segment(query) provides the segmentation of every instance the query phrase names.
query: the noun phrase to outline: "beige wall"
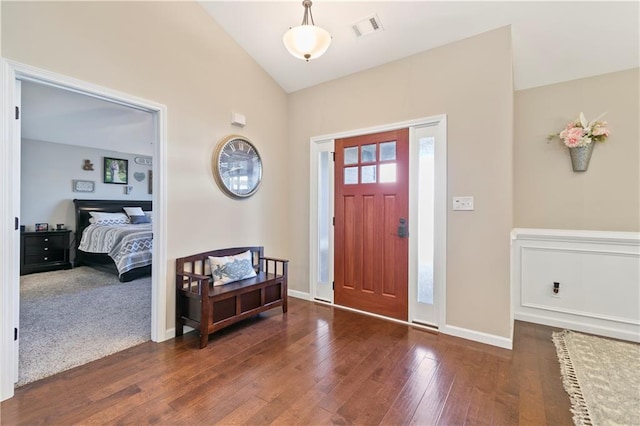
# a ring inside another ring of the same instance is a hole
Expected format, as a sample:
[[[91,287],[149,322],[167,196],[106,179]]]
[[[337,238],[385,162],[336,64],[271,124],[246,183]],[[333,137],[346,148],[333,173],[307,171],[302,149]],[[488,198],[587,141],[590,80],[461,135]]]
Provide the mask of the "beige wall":
[[[515,92],[514,189],[514,222],[517,227],[600,230],[607,231],[640,231],[640,147],[639,68]],[[557,139],[547,144],[545,138],[547,134],[560,131],[569,122],[575,119],[581,111],[590,119],[596,118],[600,113],[608,112],[603,119],[608,121],[611,135],[605,142],[596,144],[587,172],[577,173],[572,171],[568,149]]]
[[[309,200],[309,161],[310,137],[447,113],[448,121],[448,204],[454,195],[473,195],[475,199],[475,212],[452,212],[448,205],[447,293],[446,324],[510,338],[509,263],[510,231],[512,227],[512,136],[513,99],[510,28],[506,27],[369,70],[294,93],[289,96],[289,140],[291,157],[289,209],[297,213],[291,217],[291,233],[297,237],[291,241],[292,288],[308,292]]]
[[[288,158],[286,143],[287,95],[206,13],[197,3],[177,2],[10,2],[2,1],[2,50],[4,57],[167,105],[168,115],[168,236],[167,327],[173,327],[175,305],[173,275],[176,257],[216,248],[248,244],[265,245],[269,255],[288,257],[288,239],[287,212]],[[210,162],[214,147],[223,136],[238,132],[250,138],[261,152],[264,164],[263,186],[254,197],[243,201],[230,200],[218,189],[211,174]],[[229,124],[232,110],[247,116],[247,126],[241,130]]]

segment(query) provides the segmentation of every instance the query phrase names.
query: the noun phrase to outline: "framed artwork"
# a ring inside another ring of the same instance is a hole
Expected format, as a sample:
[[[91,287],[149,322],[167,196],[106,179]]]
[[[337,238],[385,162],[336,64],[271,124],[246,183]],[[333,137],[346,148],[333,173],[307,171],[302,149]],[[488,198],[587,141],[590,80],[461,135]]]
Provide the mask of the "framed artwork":
[[[37,232],[48,231],[48,223],[36,223],[35,225],[35,229]]]
[[[104,157],[104,167],[103,171],[104,175],[104,183],[109,184],[128,184],[128,160],[124,159],[120,159],[107,157]]]
[[[76,192],[94,192],[95,190],[95,183],[94,181],[84,180],[73,180],[73,191]]]

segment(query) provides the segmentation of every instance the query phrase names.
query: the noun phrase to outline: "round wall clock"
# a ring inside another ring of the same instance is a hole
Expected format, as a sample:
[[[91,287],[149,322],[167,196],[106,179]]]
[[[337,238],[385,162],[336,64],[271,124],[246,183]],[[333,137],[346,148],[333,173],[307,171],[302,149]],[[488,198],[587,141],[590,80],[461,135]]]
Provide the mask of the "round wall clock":
[[[216,148],[212,161],[212,167],[215,180],[225,194],[233,198],[247,198],[254,194],[258,189],[262,179],[262,163],[261,158],[256,148],[247,138],[237,135],[232,135],[222,139]]]

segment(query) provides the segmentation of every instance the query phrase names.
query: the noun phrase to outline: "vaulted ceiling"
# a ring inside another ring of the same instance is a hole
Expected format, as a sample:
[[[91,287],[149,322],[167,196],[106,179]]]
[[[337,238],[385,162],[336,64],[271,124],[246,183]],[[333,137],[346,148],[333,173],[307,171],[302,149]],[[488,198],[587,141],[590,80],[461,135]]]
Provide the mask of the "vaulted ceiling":
[[[289,27],[301,24],[304,9],[299,1],[199,1],[203,7],[288,93],[370,68],[510,24],[512,31],[514,84],[517,90],[632,68],[640,66],[639,52],[640,10],[638,1],[616,2],[568,1],[506,1],[496,2],[474,1],[461,2],[451,1],[340,1],[322,0],[314,1],[311,9],[316,23],[332,35],[332,43],[325,55],[308,63],[290,56],[282,42],[282,37]],[[353,29],[353,24],[375,15],[384,29],[358,39]]]
[[[616,2],[527,2],[379,1],[314,1],[312,8],[315,23],[331,32],[333,42],[325,55],[308,63],[290,56],[282,42],[282,36],[287,29],[300,23],[304,11],[300,0],[279,2],[265,1],[199,1],[201,5],[230,35],[286,92],[292,92],[453,42],[494,29],[510,25],[512,30],[513,66],[515,90],[523,89],[632,68],[640,66],[640,5],[638,1]],[[150,154],[153,128],[151,114],[59,89],[26,82],[23,87],[23,137],[46,141],[97,147],[116,151]],[[375,17],[383,30],[358,38],[352,28],[356,23]],[[134,139],[140,145],[132,149]],[[477,68],[483,64],[468,64]]]

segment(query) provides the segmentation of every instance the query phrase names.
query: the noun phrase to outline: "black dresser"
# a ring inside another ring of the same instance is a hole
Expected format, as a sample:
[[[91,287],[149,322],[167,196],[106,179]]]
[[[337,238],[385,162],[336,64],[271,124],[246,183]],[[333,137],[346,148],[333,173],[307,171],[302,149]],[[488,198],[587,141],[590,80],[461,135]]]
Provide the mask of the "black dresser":
[[[20,269],[20,276],[31,273],[65,269],[70,269],[72,266],[70,262],[70,230],[56,231],[21,232]]]

